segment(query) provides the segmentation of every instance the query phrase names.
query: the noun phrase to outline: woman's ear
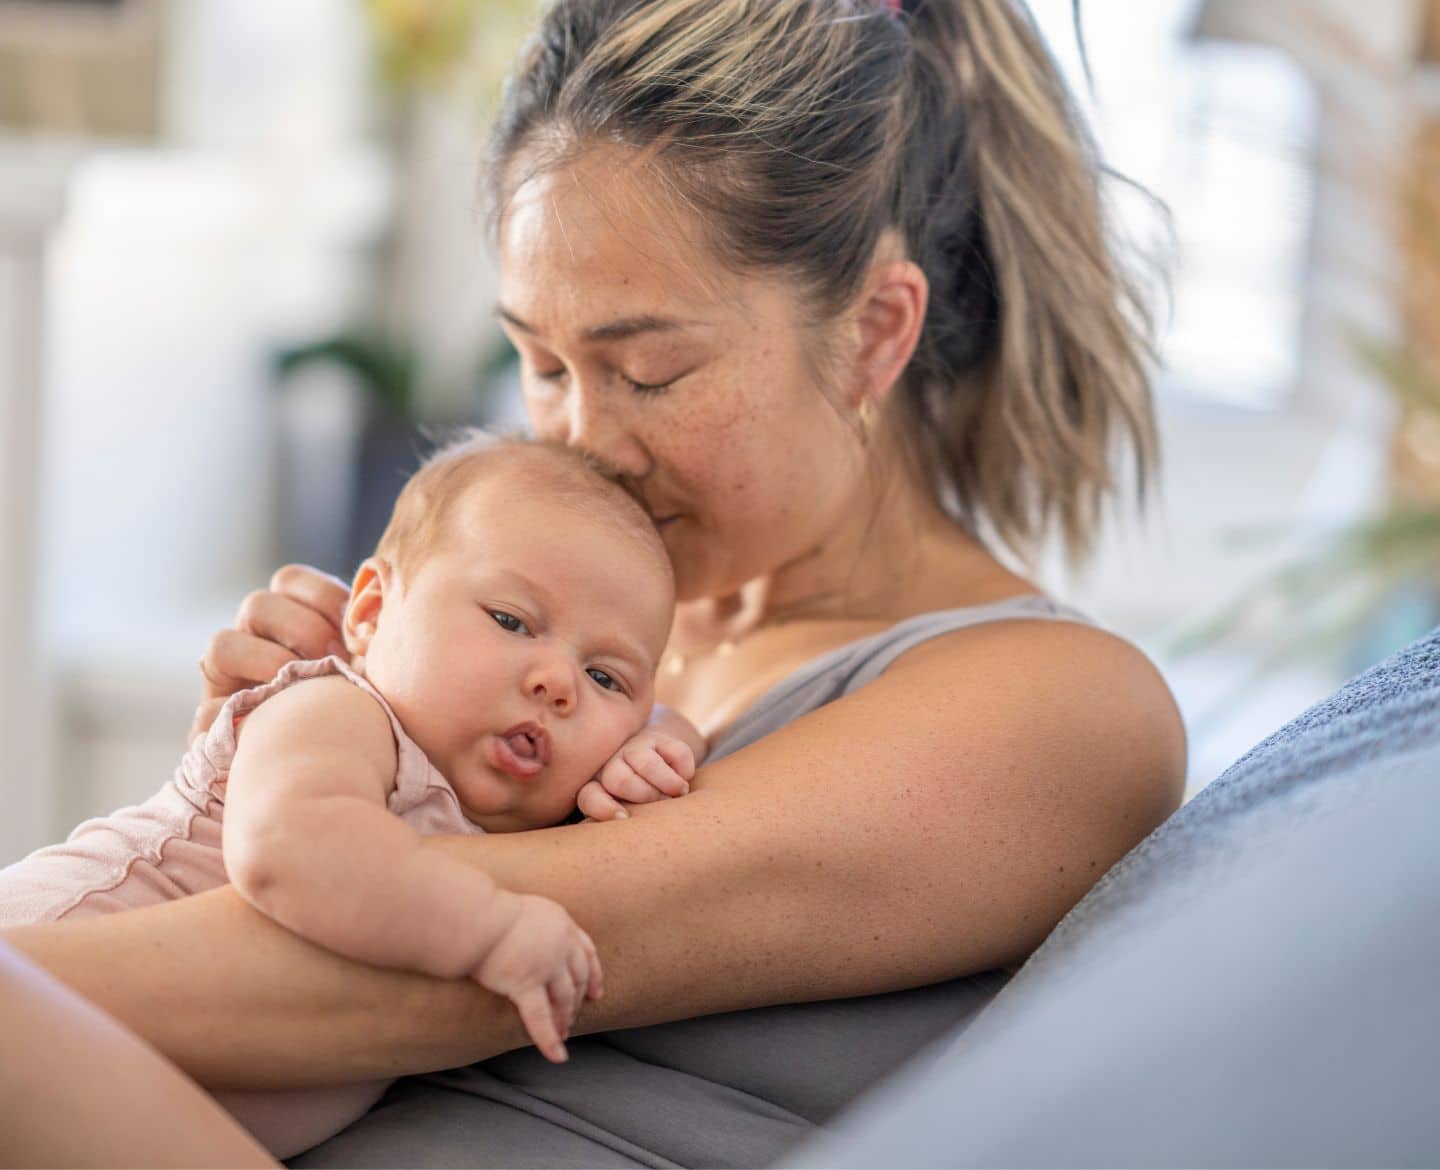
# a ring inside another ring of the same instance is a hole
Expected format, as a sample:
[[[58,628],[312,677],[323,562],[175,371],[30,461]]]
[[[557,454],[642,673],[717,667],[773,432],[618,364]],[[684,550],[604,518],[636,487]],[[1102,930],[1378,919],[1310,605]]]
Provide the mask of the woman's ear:
[[[919,341],[928,302],[928,281],[920,267],[911,260],[882,257],[873,264],[860,296],[856,321],[859,343],[854,408],[858,409],[867,401],[875,405],[883,403],[910,360]]]
[[[343,618],[343,635],[347,650],[353,656],[365,656],[376,631],[386,593],[393,585],[393,570],[388,562],[380,558],[372,557],[363,562],[356,574]]]

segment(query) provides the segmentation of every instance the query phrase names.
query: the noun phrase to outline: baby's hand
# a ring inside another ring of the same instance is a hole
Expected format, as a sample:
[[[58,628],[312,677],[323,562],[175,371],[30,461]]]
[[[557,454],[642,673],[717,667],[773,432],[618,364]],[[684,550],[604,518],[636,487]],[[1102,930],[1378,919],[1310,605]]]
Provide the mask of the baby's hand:
[[[687,794],[696,769],[694,754],[690,746],[679,739],[647,727],[629,739],[578,794],[577,803],[581,811],[593,821],[628,817],[620,802],[643,803]]]
[[[543,897],[498,891],[499,896],[518,898],[518,910],[511,924],[473,972],[472,978],[484,987],[511,1000],[538,1049],[550,1060],[559,1063],[569,1059],[563,1042],[586,999],[600,999],[604,991],[598,955],[591,939],[559,904]]]

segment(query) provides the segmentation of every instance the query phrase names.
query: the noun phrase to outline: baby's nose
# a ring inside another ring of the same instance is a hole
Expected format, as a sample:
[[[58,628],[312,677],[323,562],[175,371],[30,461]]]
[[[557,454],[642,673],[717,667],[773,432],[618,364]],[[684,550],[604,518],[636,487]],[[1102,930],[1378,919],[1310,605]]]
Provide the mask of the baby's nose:
[[[574,688],[568,668],[550,665],[539,669],[532,674],[527,688],[531,697],[541,702],[562,714],[567,713],[573,707],[575,699]]]

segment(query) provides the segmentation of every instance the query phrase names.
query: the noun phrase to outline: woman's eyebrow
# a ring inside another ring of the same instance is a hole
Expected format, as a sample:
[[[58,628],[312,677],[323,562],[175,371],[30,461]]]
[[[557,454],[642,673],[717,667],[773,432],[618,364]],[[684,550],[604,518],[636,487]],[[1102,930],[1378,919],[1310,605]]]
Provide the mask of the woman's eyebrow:
[[[587,340],[601,342],[622,340],[644,333],[673,331],[704,322],[648,315],[642,315],[622,319],[591,327],[585,331],[584,336]],[[540,335],[537,330],[501,305],[496,305],[496,314],[515,328],[533,336]]]

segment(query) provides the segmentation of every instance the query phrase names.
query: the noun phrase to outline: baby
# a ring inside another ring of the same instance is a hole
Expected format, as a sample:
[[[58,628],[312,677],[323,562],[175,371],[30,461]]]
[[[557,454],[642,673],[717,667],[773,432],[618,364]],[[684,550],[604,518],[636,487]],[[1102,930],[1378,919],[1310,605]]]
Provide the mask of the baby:
[[[0,872],[0,926],[120,911],[201,892],[229,881],[255,908],[314,943],[363,962],[476,981],[513,1002],[530,1036],[549,1060],[566,1060],[563,1041],[582,1002],[601,995],[601,968],[592,942],[558,903],[498,888],[483,871],[421,845],[421,834],[509,832],[558,824],[571,814],[586,783],[631,791],[638,777],[656,798],[683,794],[706,748],[702,736],[679,715],[653,707],[653,678],[674,614],[673,577],[663,545],[642,508],[627,493],[564,448],[477,435],[440,450],[406,485],[375,554],[358,569],[343,619],[348,658],[292,662],[269,683],[234,695],[165,787],[146,803],[79,826],[69,838]],[[341,1129],[378,1099],[386,1082],[279,1092],[229,1092],[216,1095],[278,1157],[289,1157]]]

